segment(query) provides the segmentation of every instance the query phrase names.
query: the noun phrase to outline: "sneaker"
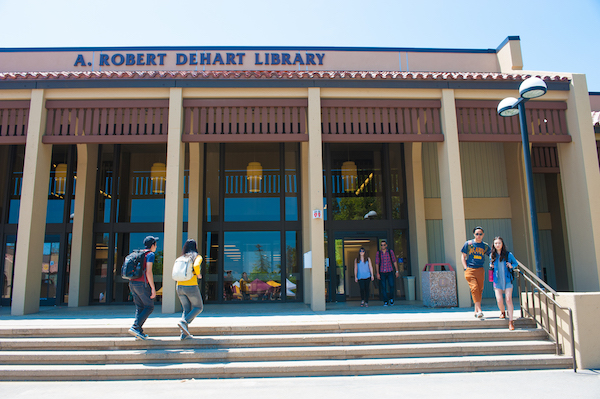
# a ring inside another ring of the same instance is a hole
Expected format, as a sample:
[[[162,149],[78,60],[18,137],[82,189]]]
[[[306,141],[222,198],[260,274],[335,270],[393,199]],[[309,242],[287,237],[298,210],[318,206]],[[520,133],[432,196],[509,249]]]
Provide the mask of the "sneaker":
[[[388,302],[384,302],[383,306],[386,307],[388,306]]]
[[[394,304],[394,300],[392,299],[390,299],[389,304],[391,306],[395,305]]]
[[[191,335],[187,335],[184,333],[183,332],[180,336],[180,340],[182,341],[184,340],[191,339],[192,337]]]
[[[188,323],[184,321],[181,320],[177,323],[183,334],[188,335],[186,336],[191,336],[191,335],[188,329]]]
[[[482,312],[478,312],[480,313],[477,313],[477,318],[479,318],[479,319],[483,318],[484,314]]]
[[[132,335],[138,340],[145,340],[149,337],[147,335],[137,330],[133,327],[132,327],[127,331]]]

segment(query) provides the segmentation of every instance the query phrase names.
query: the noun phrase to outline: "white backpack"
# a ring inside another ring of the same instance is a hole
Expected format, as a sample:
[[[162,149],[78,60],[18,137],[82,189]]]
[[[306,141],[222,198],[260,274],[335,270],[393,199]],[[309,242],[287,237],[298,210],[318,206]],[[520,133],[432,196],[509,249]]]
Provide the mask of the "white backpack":
[[[183,255],[177,258],[174,264],[172,271],[172,276],[173,280],[178,281],[186,281],[191,279],[193,275],[193,266],[197,253],[192,253]]]

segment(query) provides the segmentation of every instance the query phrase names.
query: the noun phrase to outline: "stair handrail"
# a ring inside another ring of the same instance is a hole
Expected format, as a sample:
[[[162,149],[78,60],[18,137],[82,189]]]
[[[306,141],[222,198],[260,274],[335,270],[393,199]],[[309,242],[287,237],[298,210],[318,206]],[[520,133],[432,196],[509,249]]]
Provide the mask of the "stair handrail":
[[[519,266],[516,270],[518,273],[518,282],[519,300],[522,301],[523,295],[523,285],[524,287],[526,307],[521,303],[521,311],[525,310],[528,316],[532,318],[548,335],[550,339],[554,341],[556,349],[556,355],[560,355],[561,351],[558,333],[558,321],[557,308],[568,313],[569,317],[569,328],[574,372],[577,372],[577,365],[575,351],[574,326],[572,309],[561,305],[555,300],[557,292],[553,289],[523,264],[517,260]],[[546,312],[546,327],[544,321],[541,310],[542,300],[540,295],[539,299],[539,304],[540,308],[539,321],[535,307],[535,292],[542,294],[545,298]],[[550,314],[548,301],[552,302],[554,314],[554,335],[550,330]],[[527,283],[531,284],[531,288],[533,306],[530,309],[529,300],[529,292],[527,288]],[[525,279],[523,284],[521,284],[521,278]],[[529,310],[532,309],[533,313]]]

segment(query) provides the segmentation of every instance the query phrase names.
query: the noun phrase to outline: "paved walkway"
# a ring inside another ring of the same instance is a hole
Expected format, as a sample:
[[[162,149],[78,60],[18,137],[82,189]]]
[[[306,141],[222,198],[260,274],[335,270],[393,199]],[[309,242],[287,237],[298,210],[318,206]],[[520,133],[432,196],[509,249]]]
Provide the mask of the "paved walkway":
[[[99,399],[132,397],[139,398],[227,398],[260,399],[270,398],[303,399],[337,398],[352,399],[377,398],[460,399],[475,398],[500,399],[528,397],[535,398],[558,398],[597,399],[600,395],[600,372],[592,371],[575,372],[566,370],[551,370],[547,371],[527,371],[418,374],[378,376],[271,378],[200,380],[103,381],[83,382],[0,382],[0,390],[3,399],[26,399]]]

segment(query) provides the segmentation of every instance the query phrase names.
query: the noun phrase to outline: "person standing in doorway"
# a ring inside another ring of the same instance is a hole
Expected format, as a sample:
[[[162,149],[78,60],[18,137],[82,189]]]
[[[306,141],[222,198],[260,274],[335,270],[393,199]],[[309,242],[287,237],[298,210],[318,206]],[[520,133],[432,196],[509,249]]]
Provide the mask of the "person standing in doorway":
[[[202,278],[201,271],[202,256],[198,254],[197,244],[194,239],[188,239],[184,244],[181,255],[193,259],[192,276],[189,280],[177,282],[176,291],[183,308],[182,318],[177,323],[181,332],[180,339],[182,340],[193,337],[192,336],[187,326],[203,311],[203,303],[201,293],[198,284],[198,280]]]
[[[154,309],[154,300],[156,293],[152,269],[153,264],[157,247],[156,243],[159,238],[151,236],[147,236],[143,242],[146,249],[143,274],[140,278],[129,280],[129,287],[136,309],[134,325],[129,329],[129,333],[140,340],[144,340],[149,337],[143,332],[143,325],[146,320]]]
[[[509,321],[509,330],[515,330],[513,318],[514,308],[512,300],[513,286],[513,268],[517,267],[518,263],[511,252],[508,251],[502,238],[498,236],[494,238],[493,244],[494,248],[490,257],[490,269],[493,270],[493,283],[496,299],[500,312],[500,319],[506,319],[504,300],[503,296],[505,296],[506,305],[506,309],[508,313]]]
[[[489,245],[483,241],[484,231],[481,226],[477,226],[473,231],[474,236],[474,240],[468,240],[463,246],[461,250],[462,254],[461,259],[465,274],[465,278],[469,285],[474,305],[475,317],[482,318],[483,314],[481,307],[481,303],[484,283],[484,267],[485,256],[491,254],[491,249]]]
[[[374,279],[373,270],[372,266],[371,259],[367,256],[365,248],[361,247],[358,255],[354,262],[354,266],[355,282],[358,282],[359,284],[361,299],[361,307],[368,307],[369,294],[370,284]]]
[[[397,262],[394,252],[388,249],[386,240],[382,240],[380,244],[381,250],[376,253],[376,262],[377,278],[380,282],[380,289],[382,294],[382,298],[384,302],[383,306],[394,305],[395,289],[395,281],[399,274]]]

